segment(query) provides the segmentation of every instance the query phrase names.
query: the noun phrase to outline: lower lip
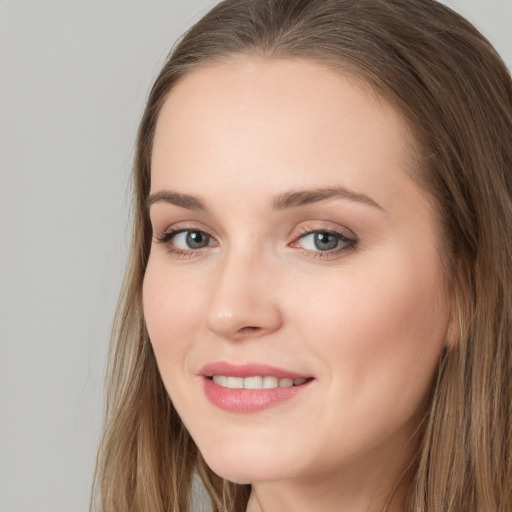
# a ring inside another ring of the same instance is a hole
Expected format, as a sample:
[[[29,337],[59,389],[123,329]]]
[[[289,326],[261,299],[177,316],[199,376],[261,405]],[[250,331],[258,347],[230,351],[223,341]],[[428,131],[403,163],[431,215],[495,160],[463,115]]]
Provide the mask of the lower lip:
[[[211,378],[204,378],[204,387],[207,398],[216,406],[226,411],[241,412],[255,412],[263,410],[282,402],[291,399],[299,394],[309,387],[311,380],[299,386],[283,387],[279,387],[268,389],[231,389],[217,385]]]

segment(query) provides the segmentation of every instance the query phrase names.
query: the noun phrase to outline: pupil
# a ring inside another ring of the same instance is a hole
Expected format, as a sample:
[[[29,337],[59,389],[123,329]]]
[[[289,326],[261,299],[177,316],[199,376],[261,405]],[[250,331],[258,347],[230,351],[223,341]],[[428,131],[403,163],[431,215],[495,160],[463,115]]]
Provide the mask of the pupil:
[[[316,233],[314,242],[316,248],[320,250],[331,250],[336,248],[338,244],[338,240],[336,236],[328,233]]]
[[[199,231],[192,231],[187,234],[186,241],[187,245],[191,248],[201,248],[207,246],[209,242],[209,236]]]

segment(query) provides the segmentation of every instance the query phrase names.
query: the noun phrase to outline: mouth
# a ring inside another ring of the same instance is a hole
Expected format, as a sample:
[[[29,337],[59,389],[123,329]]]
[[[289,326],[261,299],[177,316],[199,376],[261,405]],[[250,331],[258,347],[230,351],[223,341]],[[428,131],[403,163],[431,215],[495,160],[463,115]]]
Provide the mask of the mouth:
[[[235,365],[224,362],[210,363],[201,369],[200,375],[203,379],[205,393],[210,402],[221,409],[233,412],[256,412],[278,404],[286,400],[292,399],[307,389],[315,378],[311,376],[303,375],[295,372],[266,365],[254,364]]]
[[[309,378],[298,378],[294,379],[290,378],[279,378],[275,376],[259,376],[239,377],[220,375],[213,375],[210,379],[216,384],[222,387],[230,389],[246,389],[259,390],[264,389],[287,388],[295,386],[299,386],[307,382]]]

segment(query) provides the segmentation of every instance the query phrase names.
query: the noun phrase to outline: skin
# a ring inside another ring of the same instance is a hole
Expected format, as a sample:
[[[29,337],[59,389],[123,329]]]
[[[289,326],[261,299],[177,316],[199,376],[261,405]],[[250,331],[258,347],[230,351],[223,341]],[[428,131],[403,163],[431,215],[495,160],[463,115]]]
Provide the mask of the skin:
[[[234,481],[254,484],[247,511],[283,512],[322,511],[364,512],[381,510],[410,457],[411,438],[425,412],[427,396],[446,337],[449,307],[442,276],[437,227],[429,199],[413,180],[415,142],[398,112],[356,79],[304,60],[273,60],[245,57],[192,70],[170,93],[158,118],[152,158],[151,194],[170,191],[197,197],[206,209],[156,200],[149,208],[154,237],[143,287],[143,306],[148,329],[163,381],[177,410],[210,467],[221,476]],[[257,361],[315,377],[306,390],[290,400],[256,413],[222,411],[206,399],[199,371],[204,364],[220,360],[238,364]],[[275,199],[291,191],[328,189],[342,187],[365,197],[336,197],[275,209]],[[184,233],[162,243],[157,240],[172,229],[198,230],[212,236],[202,249],[189,248]],[[334,237],[335,250],[318,249],[310,232],[337,231],[347,238]],[[399,487],[390,510],[402,510],[403,487]]]

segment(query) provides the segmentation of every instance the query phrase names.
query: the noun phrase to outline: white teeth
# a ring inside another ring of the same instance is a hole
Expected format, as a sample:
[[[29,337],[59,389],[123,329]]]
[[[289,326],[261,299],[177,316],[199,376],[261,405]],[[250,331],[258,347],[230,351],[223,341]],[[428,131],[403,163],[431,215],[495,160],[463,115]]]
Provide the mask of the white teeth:
[[[276,377],[270,376],[267,376],[263,377],[263,387],[264,389],[268,389],[277,388],[279,385],[279,379]]]
[[[279,387],[292,387],[293,385],[293,379],[287,378],[283,378],[279,380]]]
[[[226,387],[233,389],[240,389],[244,388],[244,379],[245,378],[228,376],[227,379],[227,385]]]
[[[219,386],[231,389],[273,389],[279,387],[287,387],[298,386],[305,383],[307,379],[303,378],[294,379],[288,378],[283,378],[279,379],[273,376],[253,376],[244,378],[240,377],[225,376],[219,375],[213,375],[213,381]]]
[[[227,378],[226,376],[218,375],[214,375],[213,377],[213,381],[217,384],[223,387],[228,387],[227,382]]]
[[[253,376],[255,377],[248,377],[244,379],[243,380],[243,387],[246,389],[262,389],[263,387],[263,377],[257,376]]]

